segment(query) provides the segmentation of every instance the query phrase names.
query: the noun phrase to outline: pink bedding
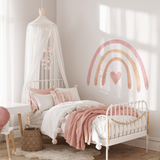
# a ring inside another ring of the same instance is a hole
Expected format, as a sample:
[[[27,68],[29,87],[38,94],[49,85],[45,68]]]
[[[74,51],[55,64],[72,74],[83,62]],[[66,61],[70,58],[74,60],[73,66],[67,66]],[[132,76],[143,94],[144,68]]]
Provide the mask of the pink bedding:
[[[89,145],[90,144],[91,138],[91,124],[94,119],[99,115],[106,115],[107,108],[110,106],[99,106],[101,107],[91,108],[87,108],[83,110],[78,111],[74,111],[74,112],[70,114],[66,122],[65,129],[65,136],[66,142],[77,149],[85,150],[85,143],[86,141]],[[116,115],[119,115],[119,111],[120,110],[120,116],[121,115],[123,115],[123,109],[122,105],[119,110],[119,105],[116,108]],[[124,111],[124,115],[127,115],[127,107],[124,107]],[[115,115],[115,106],[112,110],[112,115]],[[128,108],[128,115],[131,115],[131,108]],[[135,114],[134,108],[132,108],[132,116],[134,116]],[[138,117],[138,113],[136,112],[136,117]],[[109,116],[110,114],[110,109],[109,111]]]

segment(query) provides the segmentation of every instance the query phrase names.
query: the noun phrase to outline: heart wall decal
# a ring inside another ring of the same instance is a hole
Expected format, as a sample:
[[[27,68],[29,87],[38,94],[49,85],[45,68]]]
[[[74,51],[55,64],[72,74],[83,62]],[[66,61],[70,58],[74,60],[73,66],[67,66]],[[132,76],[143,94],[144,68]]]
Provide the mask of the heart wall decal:
[[[110,76],[115,84],[117,84],[121,77],[121,72],[117,72],[117,74],[114,74],[116,73],[112,71],[110,74]]]

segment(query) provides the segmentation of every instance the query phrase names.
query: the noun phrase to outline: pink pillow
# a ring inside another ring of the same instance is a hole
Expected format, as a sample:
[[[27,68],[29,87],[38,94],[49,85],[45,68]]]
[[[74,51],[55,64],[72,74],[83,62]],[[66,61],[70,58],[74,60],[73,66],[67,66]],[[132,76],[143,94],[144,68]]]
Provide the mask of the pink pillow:
[[[60,103],[58,98],[55,92],[56,91],[50,91],[50,92],[52,95],[55,105],[58,105]]]
[[[29,95],[30,93],[30,100],[31,99],[35,102],[36,106],[35,107],[34,103],[31,102],[33,101],[30,101],[31,109],[34,114],[37,110],[39,110],[38,104],[33,94],[31,94],[32,93],[46,95],[51,93],[49,92],[55,90],[53,88],[47,89],[42,89],[30,88]]]
[[[62,93],[63,92],[58,91],[60,90],[55,89],[55,92],[58,98],[59,102],[60,103],[64,103],[65,101],[65,99]]]
[[[62,91],[62,93],[65,99],[65,102],[73,101],[72,98],[71,92],[69,91]]]
[[[53,87],[56,92],[58,90],[60,93],[61,91],[65,99],[65,101],[68,101],[68,97],[67,100],[65,96],[66,94],[64,96],[63,92],[69,92],[67,93],[71,94],[70,101],[80,101],[80,99],[77,88],[78,86],[79,85],[75,85],[75,87],[69,88],[59,88]]]
[[[9,120],[10,118],[10,114],[7,109],[3,108],[5,107],[0,107],[0,132],[2,130],[3,126],[5,126]]]

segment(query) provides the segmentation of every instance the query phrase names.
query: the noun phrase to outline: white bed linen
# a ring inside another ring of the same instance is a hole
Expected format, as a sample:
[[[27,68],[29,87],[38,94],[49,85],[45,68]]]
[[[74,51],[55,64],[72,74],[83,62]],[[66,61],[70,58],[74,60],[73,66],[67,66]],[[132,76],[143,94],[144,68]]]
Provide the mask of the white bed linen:
[[[61,103],[55,106],[48,110],[44,116],[44,118],[42,122],[41,131],[42,133],[47,135],[53,139],[53,140],[56,139],[57,135],[57,129],[62,126],[61,125],[60,118],[64,117],[66,116],[68,111],[71,110],[75,110],[76,107],[84,108],[86,105],[90,107],[94,105],[96,105],[98,107],[103,104],[100,103],[95,101],[85,100],[81,100],[83,101],[77,101]]]
[[[138,132],[145,130],[146,124],[146,117],[144,116],[138,121],[130,125],[121,125],[116,123],[111,120],[109,122],[109,139],[112,139],[130,134]],[[101,149],[100,139],[105,139],[106,135],[106,119],[101,117],[97,117],[92,123],[92,127],[91,125],[92,131],[92,141],[96,142],[96,147],[97,149]],[[43,126],[43,128],[42,133],[47,135],[51,137],[53,139],[51,134],[47,134],[51,131],[45,131],[44,129],[46,128],[48,129],[47,123],[51,120],[53,121],[49,123],[49,125],[53,124],[56,116],[52,115],[52,113],[55,109],[50,109],[50,110],[42,112],[42,114],[40,114],[36,113],[31,116],[31,125],[37,126],[35,125],[37,125],[41,128],[44,117],[46,116],[46,120],[44,121],[43,125],[47,125],[46,126]],[[75,108],[75,106],[79,106],[83,108],[85,105],[89,105],[90,106],[95,104],[96,102],[96,105],[100,105],[100,103],[93,101],[77,101],[75,102],[64,103],[59,105],[64,107],[61,108],[65,108],[66,111],[71,108]],[[125,123],[133,121],[138,118],[137,117],[129,116],[123,116],[120,115],[116,116],[112,116],[112,118],[118,121]],[[58,123],[60,128],[62,129],[62,132],[60,133],[64,134],[65,132],[65,126],[66,122],[64,123]],[[63,113],[60,114],[65,117],[66,121],[68,117],[68,113],[67,115],[65,111],[65,114]],[[141,114],[143,113],[139,113],[139,116],[143,115]],[[49,111],[52,110],[54,110],[53,111]],[[51,126],[50,130],[52,128]]]

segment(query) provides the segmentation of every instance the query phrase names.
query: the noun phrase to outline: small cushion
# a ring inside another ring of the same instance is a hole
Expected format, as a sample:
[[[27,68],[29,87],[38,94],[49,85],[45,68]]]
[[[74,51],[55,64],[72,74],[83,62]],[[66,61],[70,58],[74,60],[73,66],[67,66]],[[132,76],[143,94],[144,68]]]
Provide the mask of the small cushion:
[[[30,100],[31,99],[35,102],[36,106],[35,106],[33,102],[32,104],[32,100],[30,103],[32,112],[34,113],[35,112],[38,110],[39,110],[38,104],[33,94],[31,94],[32,93],[44,95],[50,94],[50,91],[53,91],[53,88],[47,89],[42,89],[30,88],[29,95],[30,93]]]
[[[40,112],[44,112],[42,111],[47,110],[49,109],[55,105],[53,99],[52,95],[50,94],[45,95],[32,93],[34,96],[38,104]]]
[[[2,130],[3,126],[5,126],[9,120],[10,118],[10,114],[7,109],[3,108],[5,107],[0,107],[0,132]]]
[[[50,91],[50,92],[52,95],[55,105],[58,105],[60,103],[56,93],[54,92],[56,91]]]
[[[63,93],[64,92],[68,92],[68,90],[71,94],[73,102],[74,101],[80,101],[79,93],[78,92],[77,87],[72,87],[74,88],[56,88],[55,91],[57,91],[57,90]]]
[[[70,91],[62,91],[63,97],[64,95],[65,102],[73,101],[72,96]]]
[[[59,92],[61,91],[55,89],[55,92],[58,98],[59,102],[60,103],[64,103],[65,101],[65,99],[62,93],[63,92]]]

